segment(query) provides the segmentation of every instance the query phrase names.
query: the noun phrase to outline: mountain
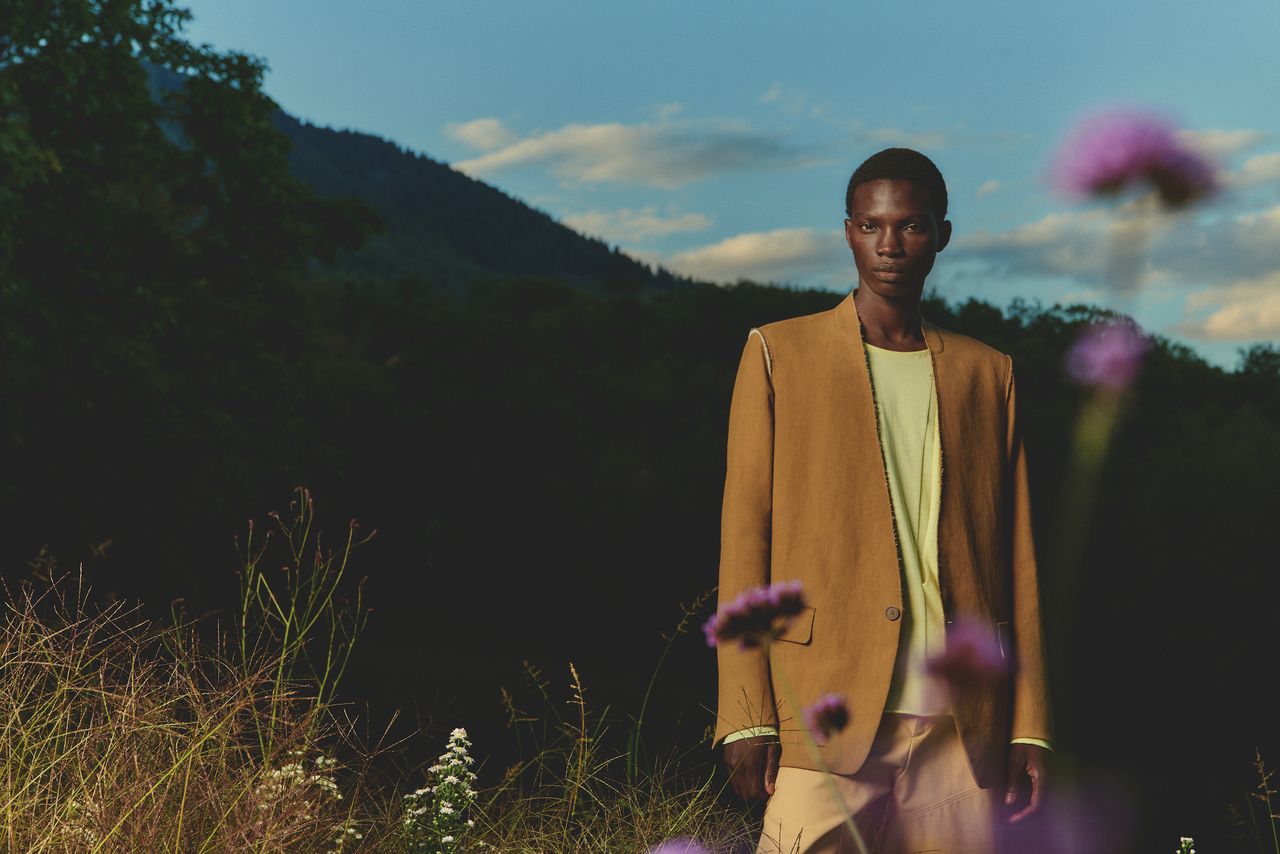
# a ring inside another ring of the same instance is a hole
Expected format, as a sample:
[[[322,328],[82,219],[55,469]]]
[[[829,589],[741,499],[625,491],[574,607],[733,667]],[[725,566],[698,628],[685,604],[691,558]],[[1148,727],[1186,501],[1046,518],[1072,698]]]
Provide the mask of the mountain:
[[[279,111],[275,124],[293,141],[289,164],[294,174],[325,197],[354,197],[367,203],[380,215],[386,230],[357,252],[341,257],[334,266],[338,272],[384,279],[409,279],[447,290],[460,290],[472,282],[515,277],[547,277],[598,292],[633,292],[684,286],[689,282],[662,269],[654,270],[601,241],[581,235],[542,212],[444,164],[370,134],[318,127]]]

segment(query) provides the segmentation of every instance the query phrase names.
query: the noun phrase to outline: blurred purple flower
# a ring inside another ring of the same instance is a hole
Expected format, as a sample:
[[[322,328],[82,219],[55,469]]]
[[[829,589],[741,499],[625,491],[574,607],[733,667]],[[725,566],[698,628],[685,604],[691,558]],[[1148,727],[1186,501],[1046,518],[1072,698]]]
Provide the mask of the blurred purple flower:
[[[722,608],[703,625],[708,645],[715,646],[736,639],[742,649],[753,648],[773,640],[785,629],[790,620],[805,609],[806,605],[800,581],[789,581],[747,590]]]
[[[1100,386],[1115,390],[1121,390],[1130,386],[1138,374],[1143,357],[1152,345],[1132,323],[1112,321],[1092,324],[1078,337],[1065,357],[1066,370],[1074,380],[1083,385]]]
[[[1178,140],[1175,127],[1162,117],[1146,112],[1118,109],[1090,116],[1071,131],[1064,142],[1053,168],[1053,179],[1056,186],[1070,194],[1086,196],[1111,194],[1133,184],[1148,183],[1155,187],[1166,206],[1179,207],[1213,191],[1215,184],[1212,165]]]
[[[826,694],[804,709],[803,714],[806,725],[816,742],[825,745],[830,735],[840,732],[848,725],[850,717],[846,701],[843,697],[835,694]]]
[[[686,836],[662,842],[657,846],[650,849],[648,854],[710,854],[710,851],[695,840]]]
[[[987,621],[963,616],[955,619],[948,629],[945,651],[929,659],[926,666],[927,672],[944,678],[953,685],[968,685],[998,682],[1006,673],[1009,666],[1002,652],[995,628]]]

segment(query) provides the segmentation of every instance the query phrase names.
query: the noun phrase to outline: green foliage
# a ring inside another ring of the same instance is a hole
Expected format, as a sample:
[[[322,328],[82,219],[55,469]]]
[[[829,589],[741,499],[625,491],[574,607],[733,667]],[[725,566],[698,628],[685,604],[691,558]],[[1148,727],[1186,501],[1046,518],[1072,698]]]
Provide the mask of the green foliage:
[[[121,516],[69,485],[132,483],[140,496],[190,494],[191,484],[219,480],[257,487],[316,448],[290,444],[308,332],[298,310],[307,262],[364,239],[370,219],[348,203],[320,201],[288,172],[288,142],[270,122],[276,106],[259,91],[263,65],[250,57],[190,45],[180,35],[188,13],[167,0],[65,1],[6,3],[6,31],[0,44],[0,170],[0,384],[12,402],[0,417],[0,467],[8,473],[0,497],[23,508],[18,531],[59,512],[116,526]],[[261,466],[264,442],[289,451]],[[158,91],[152,78],[178,82]],[[130,512],[156,511],[157,502]]]

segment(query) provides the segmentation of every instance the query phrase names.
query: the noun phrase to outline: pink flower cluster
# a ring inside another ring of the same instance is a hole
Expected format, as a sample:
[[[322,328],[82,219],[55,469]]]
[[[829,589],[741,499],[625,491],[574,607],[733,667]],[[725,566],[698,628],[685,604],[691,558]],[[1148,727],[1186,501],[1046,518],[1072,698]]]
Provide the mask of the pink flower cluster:
[[[1180,142],[1174,126],[1162,117],[1146,112],[1118,109],[1094,115],[1080,123],[1066,138],[1053,169],[1053,181],[1059,188],[1073,195],[1107,195],[1136,184],[1150,184],[1157,190],[1165,204],[1171,207],[1181,206],[1213,191],[1215,184],[1212,165]]]
[[[1000,649],[993,626],[989,622],[972,618],[958,617],[948,630],[946,648],[944,652],[930,659],[927,665],[928,673],[944,677],[951,685],[969,685],[997,682],[1008,672],[1008,664]]]
[[[800,581],[789,581],[747,590],[722,608],[703,625],[708,644],[713,647],[735,639],[741,648],[746,649],[757,647],[776,639],[793,617],[802,612],[806,605]]]
[[[806,725],[817,744],[825,744],[830,736],[844,729],[849,724],[850,716],[845,698],[835,694],[826,694],[804,709],[803,714]]]
[[[1080,384],[1091,386],[1100,386],[1119,391],[1131,385],[1139,371],[1144,354],[1150,349],[1150,343],[1132,324],[1124,322],[1095,323],[1085,330],[1072,346],[1067,354],[1065,362],[1068,374]]]

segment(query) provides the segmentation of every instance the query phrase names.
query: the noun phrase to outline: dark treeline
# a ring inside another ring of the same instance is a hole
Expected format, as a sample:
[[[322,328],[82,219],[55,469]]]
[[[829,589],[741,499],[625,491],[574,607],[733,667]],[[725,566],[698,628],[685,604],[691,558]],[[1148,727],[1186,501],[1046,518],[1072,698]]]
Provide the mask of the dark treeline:
[[[589,688],[588,701],[634,711],[681,606],[715,585],[728,403],[737,358],[750,325],[832,307],[842,294],[741,284],[731,287],[684,282],[626,261],[597,242],[555,237],[555,256],[511,268],[521,228],[552,228],[546,218],[435,163],[450,179],[413,172],[394,145],[293,125],[293,158],[275,107],[260,91],[261,67],[246,58],[194,49],[179,37],[177,12],[149,19],[128,4],[62,3],[63,16],[19,15],[0,41],[0,560],[7,581],[27,577],[41,553],[69,568],[84,560],[98,595],[138,598],[158,617],[180,596],[192,614],[228,607],[236,592],[234,535],[308,484],[336,536],[353,516],[381,532],[355,559],[374,612],[345,689],[376,730],[395,707],[432,730],[467,725],[480,753],[505,754],[499,685],[520,692],[521,661],[529,660],[560,690],[573,660]],[[1280,350],[1264,345],[1243,352],[1236,371],[1213,368],[1188,349],[1158,338],[1106,466],[1077,605],[1046,601],[1048,620],[1070,640],[1054,650],[1062,749],[1130,793],[1153,849],[1184,833],[1228,851],[1226,805],[1248,786],[1253,747],[1279,748],[1269,696],[1278,579],[1273,524],[1280,470]],[[1062,354],[1097,308],[929,300],[928,318],[1013,354],[1026,426],[1039,547],[1047,555],[1080,392],[1063,378]],[[659,682],[647,740],[658,749],[675,733],[688,744],[708,725],[715,665],[696,630],[679,638]],[[138,58],[186,75],[161,98]],[[439,751],[435,741],[418,741],[419,759]],[[421,239],[420,254],[397,261],[397,253]]]

